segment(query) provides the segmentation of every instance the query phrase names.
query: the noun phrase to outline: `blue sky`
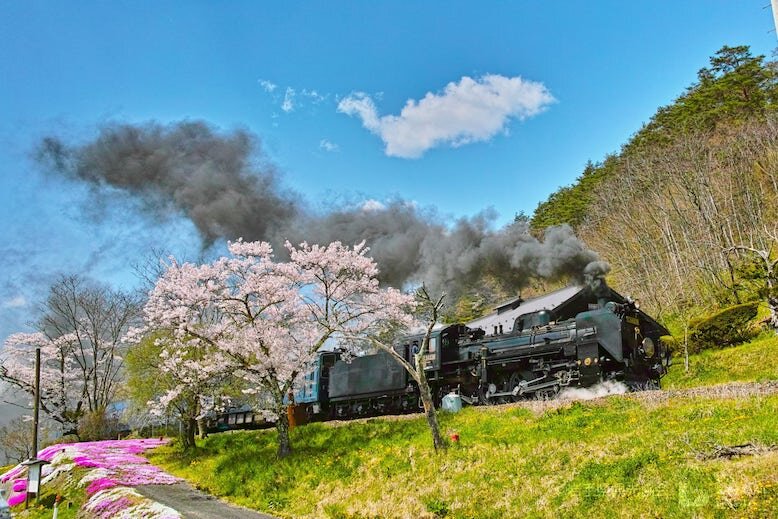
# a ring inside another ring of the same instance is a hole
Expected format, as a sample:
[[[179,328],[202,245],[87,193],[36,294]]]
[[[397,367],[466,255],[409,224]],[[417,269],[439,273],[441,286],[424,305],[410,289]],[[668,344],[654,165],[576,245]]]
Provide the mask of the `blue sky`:
[[[182,221],[150,222],[134,217],[130,206],[91,207],[86,188],[41,173],[29,158],[37,140],[52,133],[74,142],[87,141],[104,122],[203,119],[223,129],[245,128],[259,136],[265,155],[282,173],[282,185],[301,194],[311,206],[336,207],[341,203],[400,198],[436,209],[448,218],[473,215],[491,206],[499,215],[494,225],[502,225],[521,210],[528,214],[557,187],[571,183],[589,159],[596,161],[613,152],[660,107],[680,95],[721,45],[750,45],[754,53],[770,55],[777,42],[768,0],[718,1],[591,1],[439,2],[49,2],[7,1],[0,4],[0,151],[3,282],[0,286],[0,338],[23,328],[35,303],[56,274],[76,272],[128,287],[133,284],[131,265],[155,245],[192,256],[200,245],[189,223]]]

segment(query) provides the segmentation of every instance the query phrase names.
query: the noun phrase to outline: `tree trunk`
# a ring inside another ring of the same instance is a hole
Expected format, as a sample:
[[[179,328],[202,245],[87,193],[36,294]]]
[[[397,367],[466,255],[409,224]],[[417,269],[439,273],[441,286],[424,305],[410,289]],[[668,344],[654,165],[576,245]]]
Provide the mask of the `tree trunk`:
[[[420,393],[426,417],[433,439],[433,444],[436,451],[447,447],[446,443],[441,435],[433,399],[428,385],[426,381],[426,377],[422,376],[424,378],[423,389],[420,384]]]
[[[426,357],[429,351],[431,335],[438,318],[438,313],[442,305],[444,295],[441,295],[436,302],[432,300],[423,284],[416,296],[421,298],[423,304],[427,305],[430,313],[426,332],[419,352],[415,359],[416,363],[415,376],[414,373],[410,373],[415,379],[419,387],[419,390],[426,417],[433,439],[433,445],[436,451],[446,448],[446,443],[440,434],[440,430],[436,415],[436,411],[429,384],[426,377],[425,367]]]
[[[430,326],[419,353],[416,358],[416,377],[426,417],[433,439],[433,445],[436,451],[442,449],[446,449],[446,444],[441,435],[433,399],[424,369],[425,357],[429,347],[429,337],[432,327]]]
[[[768,297],[768,304],[770,312],[770,324],[778,334],[778,297]]]
[[[278,434],[278,450],[277,454],[278,458],[283,458],[291,454],[292,449],[289,434],[289,424],[286,406],[282,406],[277,414],[278,418],[276,423],[276,427]]]
[[[198,434],[200,439],[204,439],[208,436],[205,418],[198,418],[197,421]]]
[[[197,425],[195,418],[182,418],[183,432],[182,438],[181,438],[184,450],[192,449],[196,447],[195,438],[195,433]]]

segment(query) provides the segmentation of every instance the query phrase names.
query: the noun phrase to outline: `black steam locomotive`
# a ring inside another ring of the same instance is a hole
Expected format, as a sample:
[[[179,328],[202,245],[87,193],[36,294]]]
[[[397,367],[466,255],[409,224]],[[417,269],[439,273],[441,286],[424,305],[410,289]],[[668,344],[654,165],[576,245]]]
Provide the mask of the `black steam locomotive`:
[[[640,310],[636,303],[609,290],[610,300],[589,294],[598,304],[588,304],[566,319],[546,309],[518,316],[509,332],[486,336],[483,330],[456,324],[435,329],[430,338],[429,350],[424,359],[425,372],[438,402],[451,391],[457,392],[465,403],[489,405],[531,398],[550,399],[566,387],[587,387],[606,380],[622,381],[632,389],[658,388],[660,379],[666,372],[670,357],[659,338],[668,333],[663,327]],[[295,403],[308,419],[321,420],[417,411],[419,407],[418,388],[405,369],[386,352],[343,360],[339,352],[322,352],[295,397]],[[415,366],[414,360],[424,335],[413,335],[395,346],[395,351]]]

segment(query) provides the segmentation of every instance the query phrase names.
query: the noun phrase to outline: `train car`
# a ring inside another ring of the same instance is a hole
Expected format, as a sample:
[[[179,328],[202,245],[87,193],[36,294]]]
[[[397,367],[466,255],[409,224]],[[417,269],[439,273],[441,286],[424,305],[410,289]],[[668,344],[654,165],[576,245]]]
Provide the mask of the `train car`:
[[[233,430],[252,429],[265,429],[273,426],[273,423],[266,421],[263,415],[255,412],[251,406],[245,405],[234,406],[212,414],[206,417],[206,432],[213,433]]]
[[[418,409],[418,390],[404,367],[387,352],[380,351],[371,355],[354,357],[349,360],[338,360],[332,367],[329,374],[328,397],[331,417],[340,418],[409,412]],[[402,355],[406,356],[403,350]]]
[[[389,353],[382,351],[367,355],[346,358],[341,352],[321,352],[312,368],[304,377],[299,389],[294,394],[295,405],[304,409],[307,420],[320,420],[366,416],[416,411],[418,404],[418,391],[407,372]],[[404,348],[396,350],[407,360],[408,353]]]

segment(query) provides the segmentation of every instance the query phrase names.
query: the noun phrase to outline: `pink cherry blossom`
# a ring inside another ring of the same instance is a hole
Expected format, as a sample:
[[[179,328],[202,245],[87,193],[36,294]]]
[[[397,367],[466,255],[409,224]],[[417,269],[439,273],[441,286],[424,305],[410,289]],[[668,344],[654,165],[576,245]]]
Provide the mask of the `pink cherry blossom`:
[[[296,247],[286,242],[290,262],[275,262],[269,243],[237,241],[228,244],[230,255],[202,265],[172,261],[151,292],[145,310],[149,330],[173,330],[172,336],[164,338],[160,369],[177,377],[178,385],[157,400],[157,405],[165,407],[184,394],[202,395],[208,381],[217,379],[222,372],[241,376],[250,387],[246,392],[262,396],[268,411],[276,417],[282,444],[286,436],[284,398],[315,359],[318,350],[326,343],[333,342],[354,353],[366,337],[410,326],[414,321],[411,314],[415,298],[398,290],[381,288],[377,279],[378,269],[363,242],[351,248],[338,242],[323,246],[303,243]]]

